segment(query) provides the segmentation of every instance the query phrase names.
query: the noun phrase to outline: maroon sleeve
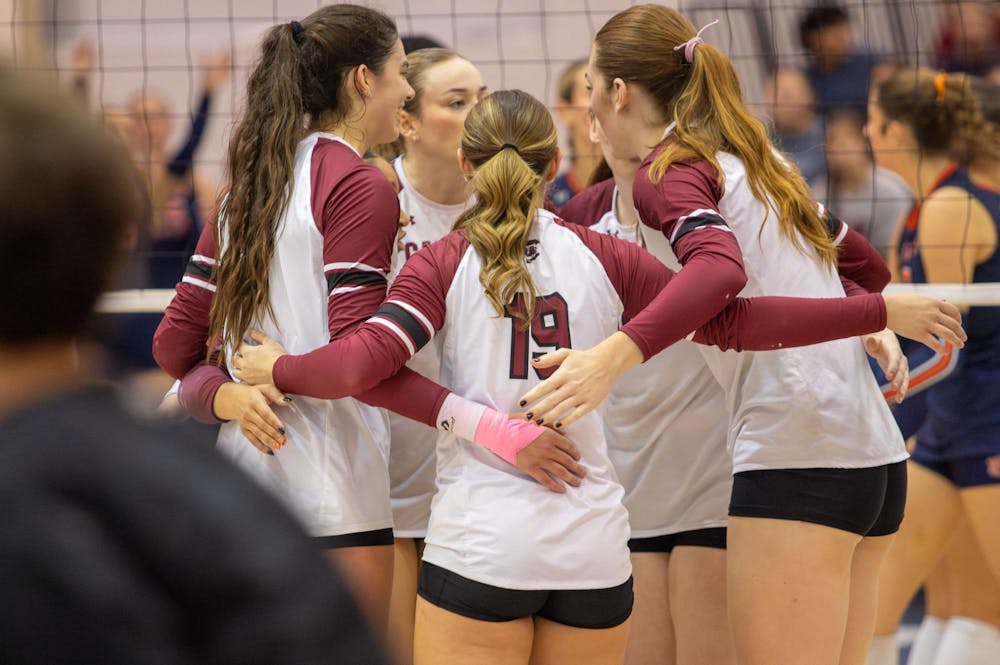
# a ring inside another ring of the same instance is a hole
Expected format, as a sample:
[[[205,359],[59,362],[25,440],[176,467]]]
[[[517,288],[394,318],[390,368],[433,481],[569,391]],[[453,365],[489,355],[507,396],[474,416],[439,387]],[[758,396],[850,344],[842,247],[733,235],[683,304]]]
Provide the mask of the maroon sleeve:
[[[403,367],[406,361],[429,341],[444,323],[446,294],[468,242],[459,234],[452,234],[413,255],[404,265],[384,303],[369,319],[356,329],[307,354],[282,356],[275,364],[273,374],[276,386],[286,392],[330,399],[353,395],[360,400],[433,426],[437,412],[447,393],[443,387]]]
[[[209,314],[215,289],[214,274],[216,256],[215,239],[215,223],[208,223],[203,229],[194,253],[189,261],[181,282],[177,284],[175,296],[167,307],[153,338],[153,355],[157,363],[173,378],[179,379],[206,357],[207,351],[206,345],[209,327]]]
[[[859,287],[861,292],[880,293],[891,280],[891,274],[887,265],[879,253],[862,234],[848,227],[844,222],[837,220],[840,226],[834,238],[838,240],[838,271],[843,278]],[[849,287],[845,282],[845,291]]]
[[[182,380],[178,394],[178,400],[187,413],[198,422],[209,424],[217,424],[221,422],[215,415],[213,408],[215,394],[222,385],[232,380],[227,372],[221,367],[214,364],[207,364],[203,363],[188,372]]]
[[[573,196],[558,212],[559,217],[566,221],[589,227],[599,222],[604,215],[611,210],[613,203],[613,195],[615,187],[614,179],[608,179],[589,187],[582,192]]]
[[[886,312],[883,298],[877,293],[860,297],[819,299],[770,296],[751,298],[737,298],[695,332],[694,341],[719,347],[725,350],[770,350],[785,347],[809,345],[879,331],[885,326]],[[672,279],[679,279],[683,272],[675,273],[650,254],[634,244],[564,223],[562,224],[578,235],[601,262],[624,305],[623,321],[627,322],[649,305]]]
[[[692,341],[717,346],[725,350],[772,350],[787,347],[804,346],[876,332],[886,326],[886,308],[881,294],[865,294],[858,297],[817,299],[774,296],[739,298],[696,332]]]
[[[733,301],[746,282],[741,250],[733,234],[717,209],[721,194],[714,170],[706,163],[672,165],[658,184],[648,181],[648,158],[634,179],[635,204],[643,223],[661,231],[670,241],[677,257],[684,267],[661,291],[646,308],[623,327],[622,331],[635,341],[647,359],[695,330]]]
[[[313,196],[313,214],[323,238],[324,273],[327,281],[329,328],[331,340],[348,331],[370,316],[384,299],[399,219],[399,201],[392,184],[375,168],[357,160],[346,174],[341,175],[338,162],[325,153],[338,149],[341,156],[347,148],[336,144],[330,147],[318,146],[312,160]]]

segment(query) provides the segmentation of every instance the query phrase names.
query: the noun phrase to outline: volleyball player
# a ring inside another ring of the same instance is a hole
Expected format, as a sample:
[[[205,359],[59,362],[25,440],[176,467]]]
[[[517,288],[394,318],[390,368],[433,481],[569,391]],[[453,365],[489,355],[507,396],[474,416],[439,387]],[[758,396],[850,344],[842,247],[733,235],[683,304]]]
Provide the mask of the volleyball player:
[[[407,53],[407,79],[414,91],[414,96],[406,102],[400,118],[400,138],[396,141],[400,154],[391,163],[398,183],[400,206],[408,220],[405,236],[394,258],[390,283],[408,257],[423,247],[447,235],[458,217],[469,205],[467,182],[455,156],[460,145],[463,122],[469,111],[487,93],[481,72],[473,64],[453,51],[441,48],[426,48]],[[390,642],[395,648],[396,661],[401,665],[413,662],[413,632],[417,577],[422,542],[426,533],[434,487],[436,430],[416,421],[389,413],[390,431],[389,473],[395,547],[392,603],[390,610]],[[427,345],[407,363],[408,367],[434,380],[439,376],[439,360],[434,345]]]
[[[726,518],[732,482],[732,459],[727,448],[724,394],[693,342],[682,340],[622,376],[609,394],[603,415],[609,457],[624,488],[624,504],[628,510],[630,530],[629,548],[634,580],[635,598],[625,662],[629,665],[671,665],[675,663],[710,663],[720,665],[735,662],[727,617],[725,578]],[[639,160],[617,160],[609,149],[598,121],[591,119],[591,139],[600,145],[614,178],[595,184],[573,197],[559,212],[568,221],[589,226],[592,230],[645,246],[632,197],[632,183]]]
[[[962,521],[967,521],[993,577],[978,588],[988,594],[1000,579],[1000,394],[1000,313],[994,308],[974,308],[963,315],[969,339],[965,349],[948,348],[943,354],[914,358],[913,386],[926,388],[926,409],[916,435],[916,445],[909,468],[911,479],[906,518],[880,584],[879,618],[872,662],[887,663],[896,658],[894,632],[909,600],[939,562]],[[902,282],[974,283],[1000,280],[1000,257],[996,257],[1000,204],[1000,133],[1000,114],[996,110],[996,85],[982,96],[984,105],[992,100],[993,122],[986,121],[967,75],[937,73],[927,70],[902,70],[875,88],[870,101],[867,131],[877,162],[900,175],[918,199],[901,231],[894,265]],[[1000,654],[999,619],[968,618],[948,621],[933,663],[974,663]],[[965,154],[967,165],[954,161],[956,152]],[[948,630],[960,632],[961,638],[948,638]]]
[[[554,124],[541,104],[522,92],[504,91],[487,97],[467,118],[462,147],[463,168],[471,177],[477,203],[456,222],[459,231],[417,253],[406,263],[379,312],[356,332],[305,355],[286,355],[280,345],[258,332],[251,333],[260,346],[242,344],[233,362],[235,377],[254,383],[271,382],[290,392],[334,399],[365,389],[390,376],[433,337],[442,350],[442,380],[460,392],[511,410],[518,392],[545,375],[529,367],[533,349],[588,345],[634,315],[674,274],[638,247],[567,224],[536,207],[559,162]],[[510,663],[515,662],[620,662],[625,647],[625,622],[631,607],[626,514],[621,502],[621,489],[607,459],[600,419],[591,415],[569,433],[580,445],[587,481],[578,488],[553,500],[510,467],[465,442],[469,433],[456,425],[438,445],[437,484],[421,574],[417,613],[416,662]],[[738,302],[693,334],[695,339],[739,349],[810,344],[855,331],[881,330],[887,318],[868,309],[883,298],[875,295],[827,300],[772,298]],[[936,313],[941,305],[928,299],[919,305],[886,299],[888,318],[910,329],[927,329],[924,323],[911,324],[917,310]],[[786,311],[796,311],[803,320],[787,319]],[[949,337],[961,343],[955,322]]]
[[[247,105],[231,139],[228,162],[230,187],[217,232],[208,227],[154,339],[154,356],[177,379],[192,370],[210,372],[212,383],[181,385],[182,404],[200,404],[185,393],[207,398],[199,419],[238,419],[222,426],[217,444],[238,464],[288,502],[329,555],[345,569],[377,630],[384,629],[392,578],[392,527],[386,458],[389,431],[382,411],[354,400],[330,401],[285,397],[272,387],[248,388],[211,373],[215,366],[195,367],[205,355],[205,340],[219,341],[225,359],[251,325],[260,325],[293,348],[306,351],[346,332],[374,311],[383,298],[399,219],[397,195],[383,176],[359,157],[372,145],[396,139],[396,114],[413,92],[405,78],[406,60],[393,22],[380,12],[346,4],[322,7],[303,21],[275,26],[264,39],[262,53],[247,82]],[[416,381],[416,396],[398,409],[412,409],[426,424],[467,420],[478,440],[489,446],[538,442],[514,459],[548,487],[561,490],[561,484],[526,459],[550,441],[566,448],[550,454],[574,469],[571,444],[538,426],[519,430],[502,414],[462,400],[413,373],[403,372],[379,392],[360,396],[376,406],[397,402],[401,384]],[[268,402],[285,405],[279,421],[268,407]],[[562,466],[563,481],[580,482]]]
[[[642,160],[632,192],[642,223],[661,233],[648,233],[647,246],[660,257],[675,255],[684,268],[642,313],[594,349],[551,353],[533,366],[544,370],[563,363],[554,375],[521,398],[536,420],[566,426],[601,402],[619,374],[685,335],[740,293],[833,296],[844,292],[836,273],[836,238],[844,226],[826,224],[798,172],[776,154],[759,122],[745,109],[733,65],[677,11],[656,5],[638,5],[616,15],[597,33],[590,60],[591,105],[617,158]],[[727,551],[729,613],[739,660],[746,663],[831,665],[863,662],[872,633],[878,571],[901,518],[905,492],[905,448],[857,340],[842,340],[804,349],[782,349],[766,354],[725,354],[705,348],[706,360],[726,392],[734,468]],[[938,349],[944,345],[929,335],[921,340]]]

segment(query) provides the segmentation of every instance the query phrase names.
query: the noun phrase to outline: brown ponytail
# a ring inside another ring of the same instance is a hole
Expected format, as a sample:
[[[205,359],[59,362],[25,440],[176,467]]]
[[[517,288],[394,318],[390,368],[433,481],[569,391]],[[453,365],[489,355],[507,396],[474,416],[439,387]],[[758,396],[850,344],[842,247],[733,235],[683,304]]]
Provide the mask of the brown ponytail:
[[[983,140],[992,134],[983,117],[979,101],[971,86],[971,76],[960,73],[947,74],[923,68],[896,71],[877,87],[875,101],[887,121],[898,121],[909,127],[922,153],[929,155],[945,155],[967,164],[980,153],[988,154],[997,150],[995,141]]]
[[[518,292],[525,293],[526,310],[525,325],[529,323],[534,314],[536,290],[525,262],[527,240],[537,209],[541,206],[543,178],[559,150],[555,125],[546,107],[525,92],[512,90],[493,92],[473,108],[466,119],[462,139],[462,153],[476,167],[471,179],[475,203],[457,219],[454,229],[464,229],[466,237],[483,261],[480,277],[486,296],[501,317],[507,312],[507,306]],[[525,316],[514,311],[515,316]]]
[[[743,161],[751,191],[759,201],[773,201],[782,233],[801,249],[813,248],[825,264],[836,262],[836,249],[803,178],[794,166],[779,156],[769,141],[765,128],[747,109],[742,98],[739,80],[730,60],[710,43],[700,43],[693,49],[693,63],[686,62],[684,51],[673,48],[696,36],[695,27],[678,11],[659,5],[636,5],[616,15],[603,26],[595,38],[594,64],[610,87],[615,78],[638,85],[658,103],[663,111],[662,121],[675,123],[673,138],[653,162],[649,175],[651,181],[658,182],[672,163],[700,160],[708,161],[716,169],[721,185],[724,177],[716,156],[719,151],[732,153]]]
[[[227,179],[231,187],[222,204],[216,235],[219,259],[216,271],[217,288],[210,315],[210,339],[223,338],[224,345],[235,349],[246,331],[272,312],[269,297],[269,273],[278,229],[292,188],[295,149],[307,129],[335,123],[351,111],[344,83],[351,70],[362,64],[379,73],[398,38],[393,20],[375,10],[344,4],[322,7],[293,28],[293,23],[280,24],[270,29],[263,40],[261,53],[247,80],[245,108],[233,131],[228,150]]]

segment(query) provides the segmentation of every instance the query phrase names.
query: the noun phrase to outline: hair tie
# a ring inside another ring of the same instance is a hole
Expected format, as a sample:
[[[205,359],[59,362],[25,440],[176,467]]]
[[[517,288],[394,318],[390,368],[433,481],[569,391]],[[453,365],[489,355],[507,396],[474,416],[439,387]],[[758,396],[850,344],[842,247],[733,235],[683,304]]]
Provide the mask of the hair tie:
[[[674,47],[675,52],[684,48],[684,58],[687,63],[693,63],[694,53],[694,49],[696,45],[705,41],[701,38],[701,34],[708,28],[720,22],[718,18],[708,23],[698,30],[695,36],[687,41]]]
[[[499,153],[505,149],[512,149],[520,156],[521,154],[517,146],[513,144],[509,143],[504,143],[497,152]]]
[[[304,32],[304,28],[298,20],[294,20],[289,23],[291,30],[293,39],[297,44],[301,44],[301,38]]]
[[[945,71],[940,71],[935,76],[933,82],[936,95],[936,103],[941,103],[945,98],[947,90],[947,75]]]

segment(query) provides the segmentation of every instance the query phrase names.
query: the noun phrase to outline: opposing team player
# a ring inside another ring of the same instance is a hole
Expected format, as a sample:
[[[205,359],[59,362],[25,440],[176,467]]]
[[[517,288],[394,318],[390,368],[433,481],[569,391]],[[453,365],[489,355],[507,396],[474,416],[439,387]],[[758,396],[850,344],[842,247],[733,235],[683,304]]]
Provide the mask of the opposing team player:
[[[939,562],[964,521],[975,537],[993,580],[959,582],[959,587],[991,594],[1000,580],[1000,372],[1000,310],[974,306],[963,315],[969,338],[964,349],[950,348],[934,357],[926,353],[913,359],[913,386],[926,388],[926,405],[916,430],[916,443],[909,469],[911,479],[906,516],[880,583],[879,618],[872,662],[881,665],[897,658],[893,635],[908,601]],[[1000,281],[1000,258],[996,254],[1000,220],[1000,138],[995,87],[985,86],[981,105],[967,75],[921,70],[901,70],[872,91],[867,132],[878,164],[899,174],[918,198],[901,232],[894,264],[899,279],[906,282],[976,283]],[[980,616],[953,618],[937,632],[930,621],[921,634],[921,653],[935,651],[933,664],[979,663],[1000,653],[998,617]],[[983,569],[973,563],[951,569],[967,573]],[[938,648],[928,646],[933,632],[940,633]],[[982,109],[989,103],[993,122],[984,119]]]
[[[774,151],[761,124],[745,109],[733,65],[719,50],[703,42],[692,24],[676,11],[659,5],[639,5],[616,15],[597,33],[590,60],[591,104],[617,158],[642,160],[632,191],[642,223],[659,232],[646,234],[647,246],[659,257],[675,256],[684,267],[644,312],[592,350],[555,352],[534,366],[545,369],[563,363],[554,375],[522,397],[535,418],[565,426],[602,402],[617,376],[688,333],[739,295],[792,294],[833,297],[845,293],[837,274],[837,240],[846,228],[820,213],[799,173]],[[706,360],[726,392],[734,470],[727,552],[729,611],[738,657],[744,663],[809,663],[813,665],[860,663],[864,660],[874,623],[876,579],[892,535],[897,530],[905,496],[905,451],[901,437],[871,375],[859,340],[843,340],[804,349],[783,349],[768,354],[727,354],[705,348]],[[944,345],[930,335],[921,340],[938,349]],[[950,320],[942,310],[939,323]]]
[[[639,247],[565,223],[537,207],[559,163],[556,130],[544,106],[523,92],[503,91],[486,98],[468,115],[462,145],[462,168],[470,177],[477,202],[457,222],[458,231],[416,253],[405,265],[379,312],[354,333],[304,355],[286,355],[280,345],[257,332],[251,333],[261,346],[242,345],[234,360],[234,376],[252,382],[272,382],[290,392],[334,399],[366,389],[390,376],[431,339],[441,348],[441,378],[459,393],[513,411],[518,393],[545,376],[530,366],[534,348],[590,346],[640,311],[674,274]],[[619,662],[623,658],[632,599],[627,540],[629,535],[621,488],[608,460],[600,418],[591,414],[568,432],[579,444],[586,482],[564,494],[547,493],[511,466],[509,451],[498,458],[468,443],[469,429],[456,423],[438,444],[437,485],[420,576],[415,645],[415,663]],[[882,328],[888,319],[923,337],[943,305],[930,299],[884,299],[876,293],[855,298],[740,300],[694,333],[694,338],[740,349],[806,344]],[[952,321],[946,336],[961,344],[957,321]]]
[[[414,380],[419,388],[398,408],[429,424],[466,420],[483,445],[537,442],[521,459],[547,442],[558,441],[572,452],[571,444],[543,428],[518,429],[502,414],[456,397],[412,372],[403,372],[378,393],[333,402],[283,396],[271,387],[253,388],[233,383],[213,365],[195,366],[206,356],[205,340],[218,341],[225,361],[250,326],[261,326],[296,350],[307,351],[345,332],[372,314],[383,299],[399,220],[399,205],[396,193],[379,171],[359,157],[374,144],[395,140],[397,113],[413,92],[405,78],[406,60],[393,21],[379,12],[347,4],[321,8],[304,20],[272,27],[263,42],[262,53],[248,80],[245,112],[234,131],[229,152],[230,187],[217,230],[208,227],[156,334],[153,355],[177,379],[192,370],[210,377],[209,382],[183,381],[180,394],[182,403],[201,406],[200,419],[235,419],[222,427],[217,443],[232,459],[291,505],[321,546],[345,569],[377,629],[384,629],[392,577],[393,553],[387,465],[388,429],[384,413],[370,405],[390,406],[407,392],[398,386]],[[267,407],[269,402],[285,405],[281,421]],[[555,489],[560,486],[539,468],[535,476]],[[561,450],[552,452],[573,466],[571,456]]]

